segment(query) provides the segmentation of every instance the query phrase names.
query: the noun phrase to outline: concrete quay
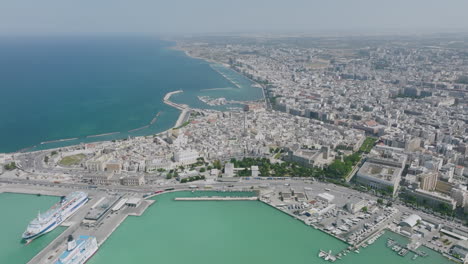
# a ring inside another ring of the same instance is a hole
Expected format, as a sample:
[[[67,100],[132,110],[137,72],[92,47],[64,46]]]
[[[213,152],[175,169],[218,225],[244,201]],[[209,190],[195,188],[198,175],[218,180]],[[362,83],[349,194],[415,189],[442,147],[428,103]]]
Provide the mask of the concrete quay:
[[[62,227],[68,227],[48,245],[44,248],[34,257],[27,264],[48,263],[53,263],[66,249],[66,242],[69,235],[72,235],[76,238],[81,235],[86,235],[95,236],[97,239],[98,245],[101,246],[128,216],[140,216],[156,201],[152,200],[142,200],[140,205],[137,207],[128,207],[126,206],[117,211],[108,210],[97,223],[95,226],[82,225],[83,220],[90,209],[98,204],[107,193],[100,192],[90,196],[91,200],[76,212],[72,217],[62,224]],[[48,191],[43,191],[40,193],[44,194]],[[31,241],[31,243],[35,243],[35,241]]]
[[[258,197],[177,197],[173,199],[177,201],[254,201],[258,200]]]

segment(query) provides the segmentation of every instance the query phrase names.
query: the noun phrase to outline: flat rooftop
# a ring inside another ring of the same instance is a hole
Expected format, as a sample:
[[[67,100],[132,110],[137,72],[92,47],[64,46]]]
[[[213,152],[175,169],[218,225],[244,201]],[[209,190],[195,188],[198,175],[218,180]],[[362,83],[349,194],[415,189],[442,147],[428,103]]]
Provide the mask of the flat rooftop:
[[[393,182],[397,180],[400,176],[402,172],[402,169],[393,166],[389,166],[372,162],[366,161],[363,166],[359,169],[358,173],[359,174],[357,175],[370,177],[389,182]]]

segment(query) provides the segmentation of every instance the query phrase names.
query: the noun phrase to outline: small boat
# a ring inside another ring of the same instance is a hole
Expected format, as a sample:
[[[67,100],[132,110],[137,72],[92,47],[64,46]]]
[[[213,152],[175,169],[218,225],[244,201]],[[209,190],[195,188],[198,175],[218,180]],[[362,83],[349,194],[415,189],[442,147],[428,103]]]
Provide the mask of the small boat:
[[[406,249],[404,248],[400,250],[398,254],[398,255],[403,256],[405,256],[409,251]]]
[[[386,243],[387,247],[392,247],[396,242],[392,239],[389,238],[387,241],[387,245]]]

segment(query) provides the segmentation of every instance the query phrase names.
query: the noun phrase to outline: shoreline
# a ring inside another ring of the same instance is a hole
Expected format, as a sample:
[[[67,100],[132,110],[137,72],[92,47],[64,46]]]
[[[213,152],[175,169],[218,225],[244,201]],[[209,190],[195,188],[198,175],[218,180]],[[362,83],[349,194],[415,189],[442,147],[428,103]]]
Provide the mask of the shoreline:
[[[98,144],[111,141],[124,139],[124,137],[117,139],[97,139],[98,137],[114,136],[119,134],[137,132],[147,128],[157,122],[157,118],[153,116],[153,118],[148,125],[143,126],[122,132],[123,131],[112,132],[86,136],[62,139],[46,141],[40,143],[32,146],[28,146],[11,152],[3,152],[6,154],[15,154],[56,150],[63,148],[77,146],[81,144],[87,144],[94,143]],[[155,133],[151,133],[144,136],[152,135],[156,135],[167,132],[173,129],[180,127],[185,121],[191,109],[188,105],[178,104],[170,101],[170,97],[174,94],[184,92],[181,90],[177,90],[166,94],[163,99],[163,102],[181,111],[173,126],[165,130]],[[227,68],[246,78],[254,84],[258,85],[262,88],[263,100],[267,101],[263,87],[263,86],[251,79],[235,70],[225,63],[205,58],[195,56],[191,54],[186,50],[182,49],[176,42],[176,45],[167,48],[170,49],[180,51],[184,53],[188,57],[205,61],[206,62],[216,64]],[[215,72],[231,83],[236,87],[229,89],[239,89],[239,85],[233,82],[218,71],[214,69],[210,66]],[[48,144],[52,144],[54,143],[70,143],[70,145],[66,145],[54,147],[47,147]],[[219,88],[208,88],[208,90],[222,90]],[[84,142],[83,140],[90,140],[95,139],[97,141]],[[44,149],[35,149],[40,146],[44,146]],[[77,142],[70,142],[72,141],[79,141]],[[156,115],[160,114],[159,111]]]
[[[165,130],[159,132],[154,134],[156,135],[167,132],[171,130],[176,128],[182,124],[186,114],[191,110],[187,105],[177,104],[169,100],[172,95],[183,92],[183,90],[178,90],[167,93],[164,97],[162,101],[166,104],[180,110],[181,111],[178,118],[173,126]],[[89,142],[79,142],[66,146],[62,146],[30,151],[29,150],[37,147],[37,145],[20,149],[16,151],[8,153],[15,154],[31,152],[38,152],[54,150],[58,150],[62,148],[69,147],[77,146],[81,144],[89,144],[94,143],[98,144],[106,142],[111,142],[111,139],[107,140],[100,140]],[[121,132],[109,132],[111,133],[106,133],[94,135],[89,135],[84,137],[78,138],[63,139],[43,142],[40,143],[40,145],[44,145],[52,143],[58,143],[71,141],[76,140],[82,140],[96,138],[121,134]],[[156,122],[161,112],[160,110],[156,115],[151,121],[149,125],[147,125],[127,131],[128,133],[136,132],[148,128]]]

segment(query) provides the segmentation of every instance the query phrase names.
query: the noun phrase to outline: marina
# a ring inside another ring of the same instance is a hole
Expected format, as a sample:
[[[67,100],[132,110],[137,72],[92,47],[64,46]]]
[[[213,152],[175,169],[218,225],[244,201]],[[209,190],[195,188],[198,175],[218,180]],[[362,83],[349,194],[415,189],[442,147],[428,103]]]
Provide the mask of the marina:
[[[216,64],[210,64],[210,67],[221,75],[233,84],[239,89],[241,89],[242,88],[239,83],[234,80],[229,76],[226,74],[222,72],[217,68],[220,67]]]

